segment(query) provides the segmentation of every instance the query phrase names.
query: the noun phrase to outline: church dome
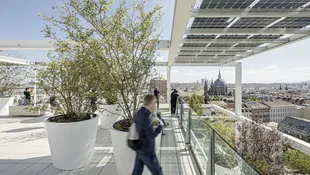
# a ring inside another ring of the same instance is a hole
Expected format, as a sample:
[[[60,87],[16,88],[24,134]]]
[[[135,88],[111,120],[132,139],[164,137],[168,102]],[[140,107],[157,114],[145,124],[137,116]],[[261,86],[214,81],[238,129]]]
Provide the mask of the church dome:
[[[226,85],[226,84],[225,80],[221,79],[217,79],[214,83],[214,86],[217,87],[225,87]]]
[[[219,73],[218,78],[214,83],[214,87],[225,87],[226,85],[226,84],[225,80],[221,79],[221,74],[219,70]]]

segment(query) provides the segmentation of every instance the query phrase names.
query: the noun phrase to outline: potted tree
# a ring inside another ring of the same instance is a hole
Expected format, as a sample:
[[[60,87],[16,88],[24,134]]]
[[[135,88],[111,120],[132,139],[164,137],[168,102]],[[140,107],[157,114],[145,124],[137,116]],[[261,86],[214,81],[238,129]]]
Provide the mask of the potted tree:
[[[103,110],[99,112],[101,129],[102,128],[107,129],[109,129],[113,123],[122,115],[122,110],[119,105],[119,102],[118,95],[115,91],[114,93],[111,89],[105,98],[107,104],[103,105]]]
[[[96,65],[102,67],[104,73],[98,73],[102,69],[96,70],[97,74],[108,76],[109,78],[97,78],[96,82],[101,83],[107,93],[112,90],[117,92],[120,96],[119,105],[122,110],[123,114],[117,122],[110,127],[114,153],[118,174],[123,175],[127,175],[132,171],[134,162],[135,154],[131,149],[127,147],[126,140],[130,125],[134,120],[135,114],[141,105],[139,99],[147,93],[149,88],[149,81],[154,72],[153,66],[155,65],[156,57],[156,48],[159,41],[160,34],[158,33],[159,25],[162,16],[160,11],[161,7],[157,5],[150,11],[146,11],[145,7],[146,1],[133,0],[130,4],[125,0],[121,0],[118,6],[113,13],[109,13],[112,3],[105,0],[71,0],[60,7],[53,7],[60,11],[60,18],[48,17],[44,16],[45,19],[68,34],[67,38],[77,43],[73,44],[62,40],[58,49],[60,52],[67,50],[67,48],[74,48],[80,45],[84,53],[90,58],[96,61]],[[47,26],[45,30],[46,35],[57,40],[57,38],[51,30],[51,26]],[[156,142],[156,146],[159,147],[160,135]]]
[[[39,87],[43,89],[46,95],[53,96],[56,100],[56,110],[55,115],[44,120],[44,124],[50,148],[53,164],[57,169],[68,170],[80,168],[85,166],[91,162],[93,156],[97,130],[98,118],[93,109],[93,97],[101,98],[101,91],[98,87],[95,80],[97,76],[92,73],[96,66],[92,60],[72,52],[73,54],[61,52],[52,56],[52,61],[48,63],[44,69],[38,73]],[[49,102],[37,105],[34,109],[39,109],[48,110]]]

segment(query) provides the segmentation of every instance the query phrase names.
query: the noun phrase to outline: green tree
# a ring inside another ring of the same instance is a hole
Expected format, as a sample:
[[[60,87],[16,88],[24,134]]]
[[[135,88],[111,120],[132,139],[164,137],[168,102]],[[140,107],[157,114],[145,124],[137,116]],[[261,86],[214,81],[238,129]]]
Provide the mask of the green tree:
[[[288,148],[288,149],[284,154],[284,159],[285,165],[289,168],[294,171],[294,173],[310,174],[310,156],[298,150],[293,150],[295,149]]]
[[[60,17],[56,18],[43,15],[44,19],[53,25],[47,25],[44,30],[45,36],[57,41],[57,51],[62,52],[66,52],[69,47],[70,49],[79,47],[84,52],[78,52],[78,54],[85,54],[90,58],[96,61],[107,74],[97,80],[105,86],[105,91],[114,90],[120,94],[120,105],[127,119],[132,120],[135,113],[140,105],[139,100],[147,91],[149,84],[149,79],[153,76],[154,70],[156,49],[160,35],[158,31],[159,27],[159,23],[162,17],[159,5],[155,6],[151,11],[145,11],[145,0],[133,0],[129,2],[125,0],[121,0],[118,6],[112,14],[110,11],[113,1],[99,0],[95,1],[91,0],[71,0],[60,7],[56,5],[53,8],[58,10]],[[58,38],[52,30],[53,27],[57,27],[62,31],[66,33],[66,40]],[[130,122],[126,122],[126,127],[130,127]],[[67,40],[73,40],[76,43],[72,43]]]
[[[189,104],[189,106],[199,115],[201,115],[199,116],[203,115],[203,111],[202,104],[204,100],[203,98],[195,93],[190,97]]]

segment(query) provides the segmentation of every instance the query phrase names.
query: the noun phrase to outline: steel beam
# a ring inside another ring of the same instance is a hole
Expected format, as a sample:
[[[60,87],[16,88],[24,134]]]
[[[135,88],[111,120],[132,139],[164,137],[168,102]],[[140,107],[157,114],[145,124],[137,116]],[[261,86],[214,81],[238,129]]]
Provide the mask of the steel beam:
[[[301,11],[297,11],[290,9],[251,9],[250,11],[246,11],[243,9],[195,9],[197,10],[193,10],[191,17],[209,18],[214,17],[230,17],[228,18],[235,17],[280,17],[278,18],[285,17],[310,17],[310,11],[307,9]]]
[[[247,34],[251,35],[264,34],[289,34],[310,34],[310,28],[303,28],[299,29],[289,28],[245,28],[224,28],[226,29],[218,28],[189,28],[187,29],[186,29],[184,34],[197,34],[201,35],[206,34],[220,35],[227,34]]]
[[[288,39],[240,39],[242,40],[234,39],[184,39],[180,41],[182,42],[180,43],[283,43],[288,42]]]
[[[4,56],[0,56],[0,62],[8,63],[12,64],[25,65],[30,65],[31,63],[30,61],[23,59],[11,57]]]
[[[51,50],[55,49],[55,44],[54,46],[55,41],[51,40],[0,40],[0,50]],[[160,50],[169,50],[170,48],[170,40],[160,40],[157,46],[157,49]],[[74,44],[76,42],[70,41],[67,42]]]
[[[242,50],[246,51],[249,50],[253,50],[257,47],[206,47],[208,48],[202,47],[180,47],[179,50],[217,50],[221,51],[228,50]],[[206,54],[208,54],[207,51]]]
[[[194,5],[195,7],[196,0],[176,0],[175,3],[173,20],[172,27],[171,40],[171,44],[169,52],[169,59],[168,57],[169,66],[172,66],[175,60],[175,56],[179,48],[180,41],[184,35],[184,31],[186,28],[192,12]]]
[[[180,52],[179,50],[178,55],[193,55],[191,54],[195,55],[197,54],[208,55],[240,55],[245,53],[247,51],[241,52],[230,52],[220,51],[220,50],[216,52],[203,52],[201,53],[200,51],[194,52]]]

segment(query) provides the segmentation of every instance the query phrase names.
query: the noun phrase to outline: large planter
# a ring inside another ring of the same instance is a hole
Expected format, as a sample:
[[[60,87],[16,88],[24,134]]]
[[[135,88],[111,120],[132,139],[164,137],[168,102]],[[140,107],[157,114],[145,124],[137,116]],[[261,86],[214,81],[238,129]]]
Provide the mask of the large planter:
[[[57,169],[66,170],[71,170],[81,168],[89,164],[93,158],[97,129],[98,122],[99,116],[91,119],[83,121],[78,122],[66,123],[59,123],[49,122],[48,119],[44,119],[44,124],[50,148],[52,159],[53,164]]]
[[[9,114],[9,106],[13,106],[14,101],[14,97],[9,97],[7,98],[0,98],[0,116],[8,116]]]
[[[219,160],[215,160],[215,166],[216,174],[219,175],[230,175],[241,174],[239,173],[235,173],[239,171],[238,164],[238,163],[237,159],[233,158],[233,161],[235,161],[235,163],[229,162],[228,157],[224,156],[224,155],[222,152],[221,154],[217,154],[214,156],[219,155],[221,155],[221,159],[220,157]],[[225,164],[226,164],[226,166],[222,165]],[[230,164],[229,166],[227,165]]]
[[[114,153],[118,175],[128,175],[132,173],[134,165],[136,153],[131,149],[127,146],[127,138],[128,132],[125,132],[117,130],[112,125],[110,128],[111,135]],[[155,139],[155,149],[157,156],[159,155],[159,151],[161,142],[161,134],[159,134]],[[147,175],[151,174],[147,168],[146,166],[144,169],[143,175]]]
[[[100,119],[100,124],[101,128],[105,129],[109,129],[111,126],[111,125],[115,123],[118,118],[118,117],[122,115],[122,111],[119,105],[104,105],[104,109],[106,109],[101,113],[99,113]]]

